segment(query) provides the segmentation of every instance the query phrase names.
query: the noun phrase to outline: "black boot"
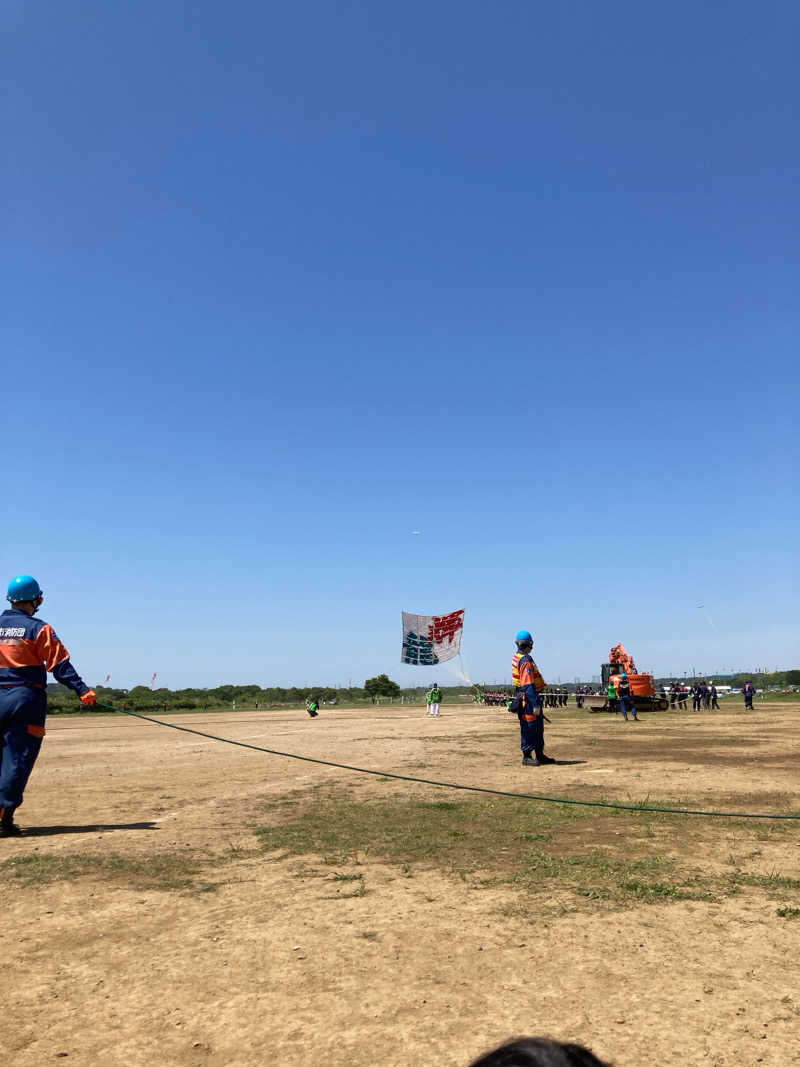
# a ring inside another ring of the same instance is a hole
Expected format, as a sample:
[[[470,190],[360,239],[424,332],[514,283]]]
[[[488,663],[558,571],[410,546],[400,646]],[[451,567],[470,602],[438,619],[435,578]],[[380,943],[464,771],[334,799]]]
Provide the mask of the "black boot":
[[[544,751],[541,749],[536,751],[536,762],[541,765],[548,764],[552,764],[556,762],[556,760],[544,754]]]
[[[532,757],[532,751],[528,750],[529,751],[523,751],[523,757],[522,761],[523,765],[529,766],[533,766],[537,765],[536,761]]]
[[[0,808],[0,837],[22,836],[22,832],[21,828],[13,822],[14,808]]]

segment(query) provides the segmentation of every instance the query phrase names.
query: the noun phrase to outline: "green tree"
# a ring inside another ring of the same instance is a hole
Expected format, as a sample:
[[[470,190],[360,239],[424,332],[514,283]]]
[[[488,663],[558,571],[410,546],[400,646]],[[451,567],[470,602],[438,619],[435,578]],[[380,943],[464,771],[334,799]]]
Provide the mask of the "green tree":
[[[373,678],[365,680],[364,691],[367,696],[373,699],[380,696],[393,697],[399,696],[401,691],[399,685],[393,681],[385,673]]]

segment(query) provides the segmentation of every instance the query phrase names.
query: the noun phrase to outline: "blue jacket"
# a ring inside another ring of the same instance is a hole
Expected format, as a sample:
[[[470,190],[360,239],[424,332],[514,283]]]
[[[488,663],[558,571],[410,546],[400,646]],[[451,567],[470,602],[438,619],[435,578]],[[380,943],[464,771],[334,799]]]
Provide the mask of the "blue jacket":
[[[12,608],[0,613],[0,687],[21,686],[46,687],[48,670],[52,673],[56,681],[72,689],[80,696],[89,690],[70,662],[69,653],[49,624],[22,611]]]

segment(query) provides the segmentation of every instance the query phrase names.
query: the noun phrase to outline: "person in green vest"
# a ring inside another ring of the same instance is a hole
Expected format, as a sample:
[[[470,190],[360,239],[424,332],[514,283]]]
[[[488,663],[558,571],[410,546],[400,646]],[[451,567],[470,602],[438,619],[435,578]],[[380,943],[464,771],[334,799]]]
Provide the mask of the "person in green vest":
[[[619,703],[617,689],[615,683],[609,678],[607,690],[609,710],[615,714],[619,711]]]
[[[442,698],[442,692],[435,681],[432,687],[428,692],[426,696],[426,701],[428,709],[428,715],[435,717],[440,717],[440,706]]]

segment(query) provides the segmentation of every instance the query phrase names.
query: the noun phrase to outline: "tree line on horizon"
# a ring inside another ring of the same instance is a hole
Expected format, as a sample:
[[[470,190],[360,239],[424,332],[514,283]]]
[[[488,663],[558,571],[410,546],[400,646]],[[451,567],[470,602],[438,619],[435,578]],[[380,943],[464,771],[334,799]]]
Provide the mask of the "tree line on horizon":
[[[310,698],[327,703],[357,703],[424,692],[424,686],[404,690],[384,673],[365,681],[365,686],[340,688],[325,686],[262,687],[254,684],[245,685],[225,684],[212,688],[189,688],[173,690],[163,687],[152,689],[144,685],[126,689],[98,685],[94,687],[100,703],[132,710],[160,709],[181,710],[200,710],[225,706],[250,707],[301,706]],[[86,713],[86,708],[77,702],[72,691],[56,682],[47,686],[51,712],[79,710]],[[465,692],[469,692],[469,687],[461,687]]]
[[[366,680],[364,686],[340,688],[327,686],[277,687],[225,684],[213,688],[155,689],[142,685],[129,689],[95,686],[99,702],[131,710],[201,710],[226,706],[249,707],[302,706],[309,697],[327,703],[355,704],[387,698],[414,697],[426,693],[427,685],[403,688],[384,674]],[[713,675],[715,682],[741,688],[748,679],[761,688],[788,686],[800,686],[800,668],[770,673],[742,673],[734,675]],[[78,711],[84,713],[88,710],[77,702],[73,692],[54,682],[48,688],[51,712]],[[471,695],[477,689],[511,688],[508,684],[481,683],[477,686],[462,685],[440,686],[451,697]],[[668,687],[675,680],[690,684],[693,679],[671,675],[655,679],[657,687],[663,684]],[[576,683],[561,683],[556,687],[574,692]]]

